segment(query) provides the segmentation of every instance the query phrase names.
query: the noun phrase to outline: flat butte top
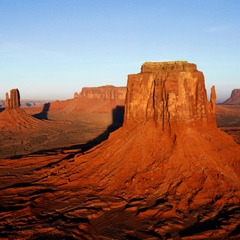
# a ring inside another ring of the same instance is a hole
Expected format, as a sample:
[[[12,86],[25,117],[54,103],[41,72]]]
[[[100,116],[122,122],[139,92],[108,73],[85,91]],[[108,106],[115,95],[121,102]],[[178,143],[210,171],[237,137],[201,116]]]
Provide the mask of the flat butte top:
[[[165,62],[146,62],[142,65],[141,72],[142,73],[151,73],[163,71],[168,71],[166,72],[173,71],[181,72],[184,71],[197,71],[197,67],[196,64],[190,63],[187,62],[189,61],[169,61]]]

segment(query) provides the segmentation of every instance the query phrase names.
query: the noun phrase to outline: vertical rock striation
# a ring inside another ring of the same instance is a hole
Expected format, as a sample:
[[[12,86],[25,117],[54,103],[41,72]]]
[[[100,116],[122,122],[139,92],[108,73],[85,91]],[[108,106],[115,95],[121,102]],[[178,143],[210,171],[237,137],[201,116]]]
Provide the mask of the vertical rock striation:
[[[207,125],[212,124],[216,126],[215,112],[216,96],[215,88],[213,86],[210,103],[207,99],[204,77],[203,73],[197,70],[196,65],[185,61],[177,61],[175,62],[147,62],[142,65],[141,73],[135,74],[128,75],[128,84],[126,101],[125,120],[125,124],[132,122],[140,122],[152,120],[158,125],[161,125],[163,130],[178,125],[194,125],[198,124],[203,125]]]
[[[18,89],[12,89],[10,92],[10,97],[8,91],[6,94],[6,108],[7,110],[16,109],[20,107],[20,94]]]

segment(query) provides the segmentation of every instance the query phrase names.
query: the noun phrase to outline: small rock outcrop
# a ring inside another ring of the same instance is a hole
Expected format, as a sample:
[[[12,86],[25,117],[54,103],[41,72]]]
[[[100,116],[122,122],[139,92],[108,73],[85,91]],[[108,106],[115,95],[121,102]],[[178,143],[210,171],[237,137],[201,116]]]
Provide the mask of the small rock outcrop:
[[[225,101],[221,104],[228,105],[240,105],[240,89],[233,89],[231,94],[230,98],[229,98]]]
[[[6,103],[6,108],[7,110],[16,109],[20,107],[20,94],[18,89],[12,89],[10,92],[10,97],[8,91],[6,94],[6,100],[5,105]]]

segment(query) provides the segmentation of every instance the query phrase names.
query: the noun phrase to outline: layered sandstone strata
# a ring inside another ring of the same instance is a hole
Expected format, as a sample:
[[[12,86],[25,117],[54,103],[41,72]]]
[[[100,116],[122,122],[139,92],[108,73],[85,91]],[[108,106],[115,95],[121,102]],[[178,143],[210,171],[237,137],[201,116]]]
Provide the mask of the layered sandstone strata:
[[[157,125],[161,125],[163,129],[166,128],[177,125],[196,124],[216,124],[215,113],[215,107],[216,95],[214,86],[211,90],[212,93],[210,103],[207,99],[206,91],[205,87],[204,76],[202,72],[198,71],[196,65],[183,61],[178,61],[176,62],[147,62],[142,65],[142,71],[138,74],[132,74],[128,76],[128,88],[126,101],[125,124],[129,122],[133,122],[153,120]]]

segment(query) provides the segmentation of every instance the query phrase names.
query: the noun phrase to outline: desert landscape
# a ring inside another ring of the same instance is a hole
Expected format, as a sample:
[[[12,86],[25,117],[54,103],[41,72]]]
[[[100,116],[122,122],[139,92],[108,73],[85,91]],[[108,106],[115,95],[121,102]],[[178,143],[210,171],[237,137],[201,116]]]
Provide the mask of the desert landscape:
[[[62,148],[78,149],[80,144],[94,145],[106,139],[110,132],[121,126],[123,121],[125,94],[126,96],[126,87],[103,86],[105,87],[87,88],[83,88],[81,97],[78,93],[74,93],[74,98],[64,101],[49,102],[40,107],[20,107],[15,108],[10,111],[3,111],[0,115],[0,128],[2,133],[0,139],[5,144],[0,146],[1,158],[10,157],[16,158],[22,155],[40,151],[57,149]]]
[[[7,239],[229,239],[239,239],[240,231],[240,90],[234,88],[228,100],[216,105],[217,93],[213,85],[209,101],[206,92],[204,74],[197,69],[197,65],[186,61],[170,61],[168,62],[146,62],[142,65],[140,73],[128,75],[127,86],[117,87],[110,85],[96,87],[84,87],[81,92],[75,92],[72,99],[60,101],[42,102],[41,106],[33,104],[21,104],[20,93],[21,89],[12,89],[1,102],[2,108],[0,114],[0,199],[1,203],[0,220],[0,239]]]

